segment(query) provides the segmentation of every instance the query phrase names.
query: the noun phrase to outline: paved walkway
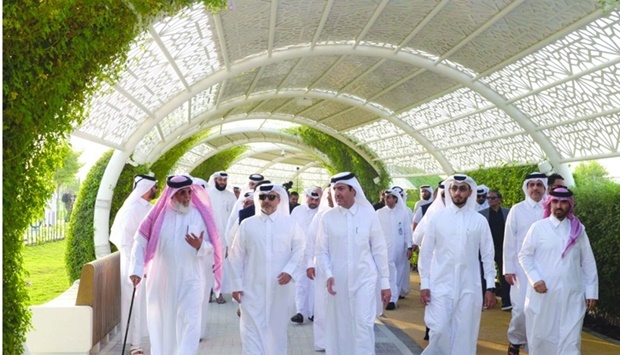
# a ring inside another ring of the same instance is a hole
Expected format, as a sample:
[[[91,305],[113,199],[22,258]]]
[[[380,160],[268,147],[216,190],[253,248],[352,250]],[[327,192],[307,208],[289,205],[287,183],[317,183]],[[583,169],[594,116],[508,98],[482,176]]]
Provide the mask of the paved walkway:
[[[225,295],[228,302],[224,304],[211,303],[209,308],[208,335],[207,340],[200,343],[199,354],[220,355],[234,355],[241,354],[241,343],[239,333],[239,319],[236,313],[237,307],[236,303],[230,301],[230,295]],[[383,317],[375,323],[376,351],[377,355],[416,355],[421,352],[421,348],[399,329],[392,329],[382,323]],[[312,323],[307,320],[301,325],[290,323],[289,328],[288,354],[295,355],[321,354],[313,350],[313,340]],[[120,354],[122,350],[122,332],[116,332],[107,344],[103,344],[98,354]],[[146,354],[150,354],[149,346],[144,346]]]
[[[379,318],[375,324],[376,350],[378,355],[389,354],[419,354],[427,344],[423,339],[425,327],[423,320],[423,308],[419,301],[419,278],[417,273],[411,273],[411,292],[409,296],[399,302],[399,308],[394,311],[385,311],[385,316]],[[209,330],[211,335],[200,346],[200,354],[228,354],[232,355],[241,354],[241,347],[239,335],[239,321],[236,315],[236,304],[230,301],[223,305],[212,303],[210,309]],[[510,312],[502,312],[497,305],[495,309],[483,311],[476,355],[506,355],[507,344],[506,333],[510,319]],[[288,353],[295,355],[318,354],[313,351],[312,326],[307,320],[303,325],[289,325],[289,336]],[[613,355],[620,354],[620,342],[582,332],[582,354]],[[120,354],[122,348],[120,331],[111,338],[109,343],[103,345],[98,354]],[[228,301],[231,295],[226,295]],[[522,350],[521,354],[528,354]],[[151,354],[146,346],[147,353]]]

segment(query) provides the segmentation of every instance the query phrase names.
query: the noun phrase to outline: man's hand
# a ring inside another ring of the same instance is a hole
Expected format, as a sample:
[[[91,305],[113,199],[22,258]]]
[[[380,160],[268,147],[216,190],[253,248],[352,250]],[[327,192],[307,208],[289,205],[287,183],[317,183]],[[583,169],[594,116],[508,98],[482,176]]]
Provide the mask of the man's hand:
[[[241,299],[243,296],[243,291],[233,291],[232,293],[232,297],[236,302],[240,304],[241,303]]]
[[[430,289],[423,289],[421,290],[420,291],[420,300],[423,305],[427,305],[430,304],[431,300],[431,293]]]
[[[307,277],[312,280],[314,280],[315,276],[315,268],[308,268],[306,271]]]
[[[204,232],[203,230],[200,234],[200,236],[196,236],[195,234],[191,233],[185,235],[185,239],[188,244],[198,251],[200,248],[202,244]]]
[[[326,285],[328,293],[332,295],[336,295],[336,293],[333,289],[333,288],[335,285],[335,281],[333,277],[331,277],[327,280]]]
[[[505,274],[504,276],[507,283],[508,283],[512,286],[514,286],[516,279],[516,275],[514,274]]]
[[[277,278],[278,280],[278,284],[281,285],[285,285],[289,283],[291,281],[292,277],[287,273],[283,272],[279,274]]]
[[[497,301],[495,293],[491,291],[487,290],[485,293],[485,298],[483,306],[483,309],[490,309],[494,307]]]
[[[586,299],[587,310],[589,311],[593,309],[596,305],[597,301],[596,299]]]
[[[409,260],[411,259],[413,252],[413,250],[408,248],[406,254],[406,259]]]
[[[538,280],[533,286],[534,290],[538,293],[547,293],[548,290],[544,281],[542,280]]]
[[[131,282],[132,282],[134,287],[136,287],[141,281],[141,277],[140,277],[136,275],[131,275],[130,278]]]
[[[382,289],[381,292],[381,299],[383,304],[385,305],[390,302],[391,296],[391,291],[388,287],[388,289]]]

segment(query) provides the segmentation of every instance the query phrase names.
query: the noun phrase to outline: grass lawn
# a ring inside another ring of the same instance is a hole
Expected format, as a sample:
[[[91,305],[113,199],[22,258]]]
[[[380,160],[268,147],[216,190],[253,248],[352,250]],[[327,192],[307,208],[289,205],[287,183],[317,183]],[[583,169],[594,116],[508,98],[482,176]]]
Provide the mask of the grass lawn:
[[[70,284],[65,269],[64,255],[65,251],[65,240],[34,246],[26,246],[23,251],[24,267],[29,274],[26,278],[27,285],[26,288],[30,297],[31,305],[39,305],[51,300],[62,293],[69,288]]]

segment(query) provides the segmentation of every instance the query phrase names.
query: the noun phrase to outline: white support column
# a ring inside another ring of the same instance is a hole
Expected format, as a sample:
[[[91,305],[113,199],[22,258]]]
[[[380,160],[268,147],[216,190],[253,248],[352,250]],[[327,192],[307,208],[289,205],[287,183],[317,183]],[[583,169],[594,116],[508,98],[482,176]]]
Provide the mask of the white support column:
[[[109,255],[111,251],[108,240],[110,227],[109,222],[111,206],[114,188],[125,164],[130,155],[130,153],[124,151],[116,150],[110,160],[102,177],[95,204],[94,219],[93,223],[94,227],[94,237],[95,255],[97,259]]]
[[[561,175],[564,179],[565,183],[568,187],[572,187],[575,186],[575,183],[573,175],[570,168],[567,163],[561,163],[554,166],[556,172]]]

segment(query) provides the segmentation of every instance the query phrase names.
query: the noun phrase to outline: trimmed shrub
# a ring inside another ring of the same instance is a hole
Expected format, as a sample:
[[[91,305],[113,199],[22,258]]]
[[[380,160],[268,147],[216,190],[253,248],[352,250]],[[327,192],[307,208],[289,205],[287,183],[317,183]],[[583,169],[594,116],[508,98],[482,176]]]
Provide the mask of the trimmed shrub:
[[[154,173],[158,183],[159,191],[162,191],[165,186],[165,182],[166,178],[170,173],[175,165],[182,156],[189,150],[208,135],[208,131],[202,131],[191,136],[185,139],[170,149],[162,155],[150,166],[150,170]]]
[[[483,184],[487,186],[491,189],[495,189],[499,190],[503,197],[502,206],[509,207],[525,199],[522,188],[523,182],[526,176],[531,173],[538,170],[537,165],[513,166],[508,166],[480,169],[466,173],[470,176],[479,184]]]
[[[193,176],[198,177],[208,181],[209,177],[214,173],[218,171],[227,170],[232,163],[242,154],[249,148],[246,146],[235,146],[217,153],[201,163],[189,173]]]

